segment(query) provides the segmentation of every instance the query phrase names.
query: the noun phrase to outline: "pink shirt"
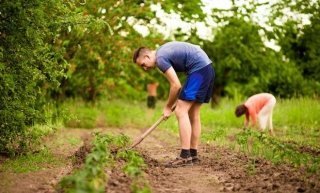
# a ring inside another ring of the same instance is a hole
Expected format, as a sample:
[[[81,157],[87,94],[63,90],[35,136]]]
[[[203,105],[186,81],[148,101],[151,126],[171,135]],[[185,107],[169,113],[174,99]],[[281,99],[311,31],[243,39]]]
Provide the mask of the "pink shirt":
[[[252,96],[248,98],[244,105],[246,106],[248,110],[246,114],[246,118],[247,124],[249,121],[249,117],[250,117],[252,121],[252,125],[254,125],[256,124],[257,116],[260,111],[267,103],[270,99],[274,98],[275,97],[271,94],[267,93],[261,93]]]

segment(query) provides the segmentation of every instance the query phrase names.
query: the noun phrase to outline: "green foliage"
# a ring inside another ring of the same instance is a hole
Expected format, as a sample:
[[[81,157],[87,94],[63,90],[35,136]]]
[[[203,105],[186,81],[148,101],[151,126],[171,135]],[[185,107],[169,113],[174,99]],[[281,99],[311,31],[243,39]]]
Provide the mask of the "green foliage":
[[[317,147],[318,136],[320,135],[318,118],[320,112],[317,99],[307,98],[285,99],[281,99],[277,97],[277,103],[275,107],[273,116],[275,131],[278,137],[284,140],[290,140],[297,141],[305,145],[309,145]],[[107,100],[98,102],[96,106],[91,108],[92,111],[96,112],[101,119],[104,120],[103,126],[108,127],[128,128],[132,127],[137,128],[149,128],[161,115],[164,101],[158,101],[156,108],[151,110],[147,108],[146,102],[127,102],[124,100]],[[234,115],[235,107],[245,101],[247,97],[240,96],[236,99],[222,98],[219,106],[213,109],[208,105],[204,105],[201,109],[201,120],[204,133],[203,134],[204,141],[215,141],[233,134],[243,127],[243,117],[238,118]],[[164,129],[169,130],[175,133],[178,131],[178,124],[173,114],[172,117],[159,125],[159,129]],[[69,114],[78,118],[77,111],[82,112],[82,108],[87,109],[88,107],[78,100],[76,103],[67,103],[65,108],[70,108],[78,107]],[[87,122],[84,118],[81,122]],[[88,114],[94,114],[88,112]]]
[[[319,123],[318,117],[320,116],[320,110],[319,101],[315,99],[316,100],[312,100],[307,98],[296,98],[294,99],[285,99],[287,100],[279,99],[277,100],[277,104],[274,113],[280,115],[275,117],[274,121],[279,123],[278,125],[282,127],[284,126],[288,126],[290,127],[300,125],[302,126],[307,125],[307,126],[312,128],[316,128]],[[286,116],[281,116],[284,115]]]
[[[204,105],[201,109],[201,119],[202,123],[205,127],[212,128],[213,125],[215,127],[212,129],[221,128],[228,128],[233,127],[236,125],[240,125],[243,121],[239,119],[236,118],[234,114],[235,108],[238,105],[243,102],[244,98],[245,97],[241,97],[241,99],[236,99],[224,98],[222,99],[217,107],[213,109],[208,105]]]
[[[308,81],[304,86],[303,90],[305,94],[311,95],[315,94],[319,95],[320,81],[320,58],[319,60],[320,49],[319,35],[320,23],[319,25],[320,17],[319,7],[320,3],[317,1],[306,1],[296,0],[293,2],[285,0],[284,1],[280,1],[273,6],[273,14],[271,20],[271,22],[274,27],[274,33],[269,35],[273,38],[277,40],[282,49],[282,51],[287,58],[294,63],[299,70],[300,74]],[[298,19],[285,16],[288,10],[294,11],[296,15],[303,15],[306,17],[310,17],[310,23],[305,23],[302,19]],[[287,18],[282,24],[276,22],[282,18]]]
[[[193,21],[199,19],[204,19],[205,15],[200,7],[204,5],[203,4],[202,1],[198,0],[181,0],[177,2],[178,1],[167,0],[157,1],[155,2],[160,2],[166,12],[177,12],[184,19]]]
[[[218,139],[226,136],[226,129],[223,127],[217,127],[212,130],[203,134],[201,137],[202,140],[207,141],[214,141],[218,140]]]
[[[154,20],[155,16],[153,11],[151,11],[150,4],[159,3],[164,10],[169,13],[174,12],[180,14],[184,20],[195,22],[205,18],[201,8],[201,1],[198,0],[178,2],[169,0],[163,1],[137,1],[133,0],[125,1],[119,1],[115,0],[107,1],[95,0],[97,1],[86,1],[78,10],[95,18],[107,22],[109,25],[98,29],[72,27],[70,32],[65,32],[65,35],[60,36],[57,46],[62,47],[66,50],[65,59],[70,63],[70,67],[66,71],[67,76],[61,79],[62,85],[53,93],[57,98],[74,97],[79,96],[88,101],[96,101],[97,98],[106,97],[112,99],[117,98],[134,99],[132,100],[142,99],[148,82],[151,81],[156,81],[160,82],[159,93],[159,98],[164,98],[168,92],[168,84],[161,84],[167,81],[154,72],[146,73],[133,64],[132,57],[134,50],[141,46],[145,46],[156,49],[155,45],[162,45],[165,41],[157,30],[152,29],[153,22],[160,23],[158,20]],[[149,28],[150,33],[147,37],[143,37],[131,27],[135,24],[143,25]]]
[[[320,52],[319,41],[320,31],[319,33],[320,27],[319,23],[320,19],[320,13],[311,17],[311,24],[306,26],[300,31],[290,28],[290,21],[283,27],[286,27],[286,33],[284,33],[280,42],[286,55],[291,59],[297,63],[297,65],[302,72],[302,74],[305,78],[313,80],[319,83],[320,79],[320,61],[319,57]],[[302,35],[298,34],[302,32]]]
[[[125,173],[131,177],[136,177],[140,175],[141,175],[142,170],[141,169],[145,166],[144,161],[138,154],[136,151],[128,150],[126,151],[118,152],[117,157],[125,160],[127,164],[125,165],[123,169]]]
[[[183,21],[194,23],[198,21],[206,23],[205,15],[202,11],[202,2],[198,0],[188,1],[137,1],[133,0],[123,1],[114,0],[104,1],[100,0],[80,2],[51,0],[44,2],[36,0],[26,2],[21,0],[13,1],[5,0],[1,2],[0,13],[0,153],[24,153],[28,145],[25,141],[33,139],[26,135],[31,133],[34,125],[47,124],[58,119],[60,112],[48,113],[51,98],[60,102],[70,97],[80,98],[93,103],[102,98],[114,99],[119,98],[135,101],[145,98],[146,84],[151,81],[159,81],[159,99],[167,97],[169,85],[163,76],[157,72],[146,73],[132,63],[132,53],[137,47],[146,46],[153,48],[167,41],[153,27],[155,23],[161,25],[160,21],[156,19],[150,5],[158,2],[167,13],[178,13]],[[238,6],[234,4],[230,10],[213,10],[212,19],[221,25],[214,29],[215,37],[214,42],[204,42],[204,48],[214,62],[216,72],[215,95],[236,97],[261,92],[270,92],[282,97],[290,97],[298,95],[318,95],[320,90],[319,73],[319,2],[297,0],[292,3],[288,0],[280,1],[273,6],[274,15],[270,22],[275,29],[273,33],[264,29],[251,21],[250,16],[260,4],[254,0],[250,0],[250,6]],[[101,116],[93,106],[79,113],[78,119],[87,121],[66,121],[71,127],[95,127]],[[274,21],[284,15],[279,11],[287,7],[301,13],[309,14],[311,23],[301,28],[301,22],[290,19],[283,26],[278,26]],[[104,125],[125,125],[116,117],[124,112],[120,109],[105,110],[106,120]],[[179,40],[185,39],[196,44],[201,44],[202,40],[195,34],[196,29],[192,29],[188,38],[179,29],[171,36]],[[276,52],[266,47],[259,34],[263,30],[270,39],[276,39],[281,47],[281,52]],[[133,27],[136,23],[146,27],[151,31],[147,37],[142,37]],[[140,119],[126,118],[126,124],[145,124]],[[124,109],[125,114],[141,112]],[[167,124],[175,126],[170,120]]]
[[[1,2],[0,15],[0,91],[1,94],[0,99],[0,152],[5,153],[12,152],[21,153],[27,148],[23,142],[27,137],[27,130],[37,123],[44,123],[51,118],[46,116],[45,109],[48,102],[46,97],[48,88],[56,88],[59,84],[59,78],[63,76],[67,65],[63,57],[64,50],[52,45],[56,42],[60,32],[67,29],[71,23],[83,21],[84,16],[72,11],[74,5],[70,2],[65,3],[57,0],[51,0],[44,2],[39,0],[29,1],[17,0],[19,1],[11,1],[5,0]]]
[[[302,77],[297,69],[289,62],[282,61],[280,54],[268,48],[264,45],[258,32],[261,28],[251,22],[247,22],[241,18],[230,18],[228,24],[220,29],[216,35],[213,43],[209,42],[205,42],[204,49],[213,60],[216,72],[215,87],[215,95],[226,95],[230,96],[243,95],[251,95],[258,92],[270,92],[283,97],[288,97],[296,95],[300,91],[302,90]]]
[[[59,47],[63,47],[66,51],[65,59],[69,61],[71,65],[67,71],[67,77],[63,78],[61,86],[54,94],[60,98],[79,96],[88,101],[94,101],[100,97],[105,97],[112,98],[119,97],[131,99],[141,98],[141,92],[145,90],[145,80],[149,75],[145,73],[134,65],[132,61],[132,56],[133,50],[137,48],[136,42],[146,46],[163,41],[154,35],[147,39],[142,39],[140,35],[127,23],[127,20],[134,17],[146,22],[151,20],[152,13],[148,5],[142,6],[136,1],[119,1],[115,0],[109,1],[98,1],[87,1],[80,9],[83,13],[91,15],[95,18],[108,23],[108,25],[101,28],[72,28],[71,32],[60,37]],[[109,32],[112,28],[112,33]]]
[[[151,192],[150,189],[145,181],[141,180],[142,172],[143,170],[146,166],[144,162],[144,160],[136,151],[132,150],[126,150],[124,151],[119,151],[116,156],[119,160],[120,159],[124,160],[126,164],[123,167],[123,169],[124,173],[128,175],[132,180],[131,187],[131,191],[136,193],[141,192]]]

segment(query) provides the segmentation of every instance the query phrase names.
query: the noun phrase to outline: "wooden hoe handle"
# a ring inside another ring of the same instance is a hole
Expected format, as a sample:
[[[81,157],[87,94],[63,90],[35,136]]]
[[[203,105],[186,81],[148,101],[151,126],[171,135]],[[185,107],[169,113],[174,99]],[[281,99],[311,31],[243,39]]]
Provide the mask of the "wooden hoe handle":
[[[136,147],[139,143],[143,141],[143,139],[151,133],[165,118],[165,116],[163,115],[148,129],[138,138],[134,144],[132,144],[130,148],[132,149],[132,148]],[[176,105],[174,105],[171,109],[172,113],[175,109]]]

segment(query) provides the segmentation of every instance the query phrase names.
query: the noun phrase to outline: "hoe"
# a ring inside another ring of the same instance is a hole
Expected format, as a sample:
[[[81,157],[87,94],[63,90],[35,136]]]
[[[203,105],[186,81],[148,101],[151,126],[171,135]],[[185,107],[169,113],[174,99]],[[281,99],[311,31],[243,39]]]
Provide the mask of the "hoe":
[[[135,143],[132,144],[130,148],[131,149],[135,147],[143,141],[145,137],[146,137],[165,119],[164,115],[162,115],[155,123],[140,136],[135,142]],[[174,105],[171,109],[172,113],[175,109],[176,105]]]

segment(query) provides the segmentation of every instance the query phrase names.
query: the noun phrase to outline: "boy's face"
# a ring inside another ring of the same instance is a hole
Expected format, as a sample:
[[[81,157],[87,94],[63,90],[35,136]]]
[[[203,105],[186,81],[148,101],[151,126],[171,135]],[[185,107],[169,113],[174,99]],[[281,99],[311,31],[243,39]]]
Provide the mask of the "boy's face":
[[[151,55],[153,54],[145,54],[147,55],[140,56],[136,61],[137,64],[146,71],[151,69],[155,68],[155,60],[153,56]]]

